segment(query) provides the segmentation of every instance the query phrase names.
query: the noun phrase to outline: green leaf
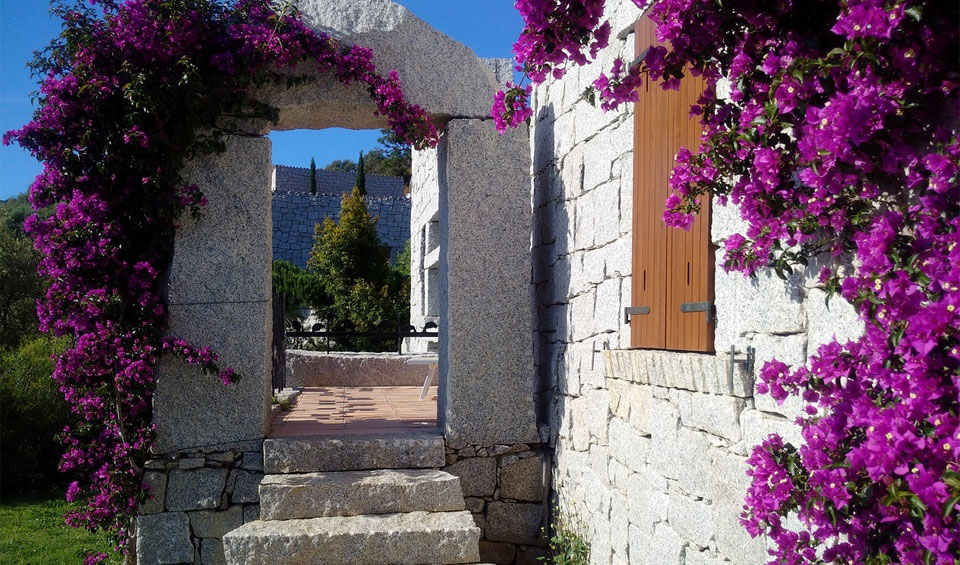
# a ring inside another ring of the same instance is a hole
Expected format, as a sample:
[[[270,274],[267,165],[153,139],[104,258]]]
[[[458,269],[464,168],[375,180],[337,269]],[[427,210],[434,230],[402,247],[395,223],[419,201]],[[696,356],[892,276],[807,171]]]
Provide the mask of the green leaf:
[[[960,492],[948,499],[943,511],[942,516],[945,519],[951,514],[956,506],[960,500]]]

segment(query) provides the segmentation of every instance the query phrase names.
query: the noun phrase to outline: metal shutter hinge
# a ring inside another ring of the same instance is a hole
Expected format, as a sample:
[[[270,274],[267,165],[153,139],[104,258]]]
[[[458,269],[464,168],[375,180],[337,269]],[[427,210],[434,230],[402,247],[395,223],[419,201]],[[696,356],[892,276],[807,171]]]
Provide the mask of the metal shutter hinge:
[[[702,301],[704,302],[682,303],[680,307],[682,313],[706,312],[706,323],[711,323],[715,320],[713,313],[713,301]]]
[[[639,307],[628,307],[624,308],[624,322],[627,324],[631,324],[631,315],[648,315],[650,312],[650,308],[647,306],[641,306]]]

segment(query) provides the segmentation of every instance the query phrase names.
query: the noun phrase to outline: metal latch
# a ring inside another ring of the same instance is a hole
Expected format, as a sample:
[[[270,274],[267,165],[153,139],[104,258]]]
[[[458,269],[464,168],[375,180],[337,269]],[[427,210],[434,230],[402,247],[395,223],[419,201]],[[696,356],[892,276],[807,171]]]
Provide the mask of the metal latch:
[[[702,301],[704,302],[682,303],[681,306],[681,312],[685,313],[702,312],[706,312],[706,323],[710,323],[714,321],[713,314],[713,305],[712,301]]]
[[[624,322],[627,324],[631,324],[631,315],[648,315],[650,312],[650,308],[647,306],[641,306],[639,307],[628,307],[624,308],[624,316],[625,314]]]
[[[739,359],[735,357],[741,352],[737,352],[734,345],[730,345],[727,373],[728,386],[731,393],[733,390],[734,364],[740,365],[747,372],[753,374],[756,354],[755,348],[751,346],[746,347],[746,357]]]

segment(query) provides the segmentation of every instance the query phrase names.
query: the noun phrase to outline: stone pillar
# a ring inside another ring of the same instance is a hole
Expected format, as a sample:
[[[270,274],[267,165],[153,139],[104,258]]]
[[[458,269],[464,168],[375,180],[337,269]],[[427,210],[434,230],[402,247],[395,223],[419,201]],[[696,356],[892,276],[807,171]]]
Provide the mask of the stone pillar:
[[[156,452],[233,450],[238,444],[262,440],[268,429],[271,369],[271,207],[270,184],[271,145],[268,138],[236,135],[228,137],[225,153],[201,157],[184,168],[184,179],[198,185],[210,201],[199,218],[183,217],[177,231],[173,261],[169,276],[170,334],[200,347],[209,346],[220,355],[220,366],[233,367],[241,376],[240,382],[226,387],[214,376],[201,374],[200,370],[170,356],[162,360],[154,402],[154,420],[158,428]]]
[[[229,136],[225,153],[201,157],[184,168],[183,177],[201,188],[210,202],[200,218],[183,217],[177,231],[169,277],[170,336],[182,338],[199,347],[209,346],[219,354],[222,367],[233,367],[241,376],[240,382],[226,387],[218,379],[169,355],[161,359],[154,401],[154,421],[158,428],[154,455],[147,463],[144,479],[152,498],[138,509],[136,551],[138,565],[166,563],[223,563],[222,535],[259,516],[259,484],[263,476],[262,446],[269,422],[271,367],[271,284],[270,141],[262,136]]]
[[[534,408],[535,378],[532,355],[530,272],[530,243],[531,217],[529,179],[530,157],[527,127],[521,127],[501,137],[490,120],[450,120],[440,150],[440,331],[440,416],[448,447],[457,448],[470,444],[483,445],[539,442]]]

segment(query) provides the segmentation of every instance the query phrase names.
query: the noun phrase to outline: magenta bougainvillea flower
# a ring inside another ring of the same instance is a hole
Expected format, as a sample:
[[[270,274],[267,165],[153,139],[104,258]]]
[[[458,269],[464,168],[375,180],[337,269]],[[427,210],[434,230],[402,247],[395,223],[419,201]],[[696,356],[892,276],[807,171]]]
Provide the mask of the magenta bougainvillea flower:
[[[130,517],[148,494],[141,487],[142,466],[155,439],[150,407],[160,355],[170,354],[196,366],[228,385],[240,377],[231,368],[221,367],[217,355],[207,347],[167,336],[167,314],[162,277],[169,264],[177,219],[185,212],[199,214],[208,201],[197,185],[186,184],[180,176],[181,165],[194,154],[221,150],[221,116],[275,118],[276,111],[250,100],[249,88],[273,79],[301,83],[311,77],[276,73],[279,68],[313,67],[326,80],[362,83],[391,127],[406,141],[420,148],[437,144],[437,132],[423,109],[405,102],[397,73],[377,74],[370,49],[346,45],[306,27],[296,14],[276,14],[268,0],[237,0],[231,3],[200,0],[98,0],[56,9],[64,21],[64,32],[38,64],[41,78],[39,107],[30,123],[3,136],[4,143],[15,141],[44,162],[44,168],[30,188],[30,200],[36,209],[55,206],[52,216],[31,216],[24,225],[42,255],[38,271],[50,282],[44,299],[37,304],[41,330],[74,337],[73,346],[57,359],[53,376],[80,423],[64,430],[65,453],[60,467],[77,477],[66,492],[69,500],[84,501],[83,509],[67,515],[68,524],[112,531],[119,550],[128,543]],[[88,562],[102,561],[104,554],[89,555]]]
[[[956,563],[960,556],[960,192],[958,187],[960,111],[960,7],[954,2],[891,0],[720,2],[712,0],[658,0],[646,12],[657,23],[657,37],[667,47],[651,49],[641,67],[668,89],[685,71],[706,77],[707,89],[690,113],[703,118],[702,146],[679,151],[664,219],[672,227],[689,227],[703,197],[738,206],[747,228],[725,239],[725,267],[751,275],[769,266],[782,276],[817,263],[816,279],[827,292],[852,302],[866,325],[862,338],[826,344],[811,354],[807,366],[791,367],[774,360],[761,369],[756,391],[782,402],[791,394],[802,397],[805,412],[797,419],[804,445],[788,445],[775,435],[754,449],[748,460],[752,480],[741,521],[750,533],[772,539],[771,563]],[[518,60],[535,85],[560,74],[567,65],[591,62],[608,34],[592,35],[604,25],[599,3],[584,1],[571,10],[564,1],[518,2],[527,25],[520,40],[544,47],[517,51]],[[639,70],[618,62],[594,84],[605,110],[631,100]],[[799,518],[799,529],[785,526],[789,515]],[[577,34],[557,41],[561,33]]]

